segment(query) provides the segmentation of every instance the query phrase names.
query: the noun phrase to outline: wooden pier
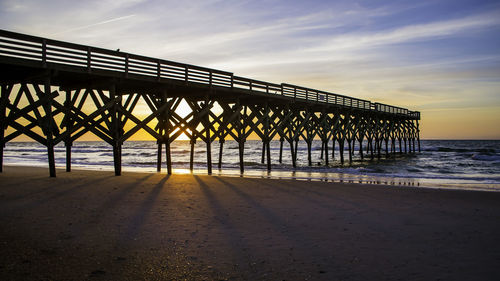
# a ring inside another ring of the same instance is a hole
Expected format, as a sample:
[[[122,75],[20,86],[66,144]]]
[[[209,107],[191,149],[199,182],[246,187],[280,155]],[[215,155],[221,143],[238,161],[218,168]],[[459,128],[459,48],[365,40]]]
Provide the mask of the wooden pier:
[[[356,147],[361,158],[389,157],[397,153],[413,153],[420,150],[419,128],[420,112],[290,84],[277,84],[240,77],[229,72],[116,51],[59,41],[0,30],[0,125],[0,172],[3,165],[3,150],[6,143],[23,134],[47,147],[50,176],[56,176],[54,146],[63,141],[66,147],[66,170],[71,171],[71,145],[89,131],[110,145],[113,151],[115,175],[121,175],[121,145],[139,130],[144,130],[158,142],[157,169],[161,171],[162,157],[164,146],[168,174],[173,173],[170,144],[184,133],[191,141],[190,167],[193,168],[194,146],[197,140],[206,143],[208,174],[212,172],[211,144],[219,139],[218,169],[222,168],[223,147],[225,139],[232,138],[239,143],[240,171],[244,171],[245,142],[252,132],[262,140],[262,161],[271,170],[270,143],[274,138],[280,141],[279,163],[283,158],[283,144],[289,145],[292,164],[296,168],[299,139],[306,141],[308,162],[312,165],[311,148],[313,139],[318,138],[323,142],[321,154],[325,165],[329,164],[330,148],[332,160],[335,156],[335,145],[339,147],[340,161],[344,163],[344,149],[348,154],[348,161],[352,161]],[[176,110],[183,100],[189,105],[191,112],[186,116],[179,115]],[[138,114],[137,104],[147,104],[149,115]]]

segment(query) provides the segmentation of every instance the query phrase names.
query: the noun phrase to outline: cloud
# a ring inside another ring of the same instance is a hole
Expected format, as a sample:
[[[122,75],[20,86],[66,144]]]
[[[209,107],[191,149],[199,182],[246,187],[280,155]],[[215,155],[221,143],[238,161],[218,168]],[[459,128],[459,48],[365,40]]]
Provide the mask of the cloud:
[[[369,48],[384,45],[389,45],[410,42],[420,40],[429,40],[441,37],[453,36],[459,33],[485,27],[499,25],[500,19],[496,18],[489,14],[464,18],[406,26],[397,28],[390,30],[368,34],[350,34],[336,37],[320,47],[314,49],[311,51],[332,50],[359,48]]]
[[[67,33],[78,31],[94,27],[110,23],[118,21],[130,19],[130,18],[136,16],[134,15],[126,15],[128,16],[124,16],[111,19],[83,26],[72,28],[71,29],[55,33],[53,36],[56,36]]]

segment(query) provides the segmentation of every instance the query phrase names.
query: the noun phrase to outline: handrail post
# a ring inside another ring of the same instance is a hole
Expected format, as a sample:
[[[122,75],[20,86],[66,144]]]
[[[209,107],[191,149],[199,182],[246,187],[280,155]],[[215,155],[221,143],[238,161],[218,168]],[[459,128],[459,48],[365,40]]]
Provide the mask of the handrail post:
[[[129,54],[127,54],[129,53],[125,54],[125,76],[127,79],[128,75],[129,59]]]
[[[157,60],[157,80],[160,81],[161,75],[161,64],[160,60]]]
[[[189,66],[185,65],[185,82],[188,83],[188,67]]]
[[[211,69],[209,72],[209,84],[211,88],[212,86],[212,74],[213,76],[212,71]]]
[[[46,39],[43,39],[42,42],[42,63],[43,67],[46,67],[47,65],[47,48]]]
[[[231,79],[231,90],[234,86],[234,76],[232,73],[230,77]]]
[[[89,74],[91,71],[91,51],[90,47],[87,47],[87,70]]]

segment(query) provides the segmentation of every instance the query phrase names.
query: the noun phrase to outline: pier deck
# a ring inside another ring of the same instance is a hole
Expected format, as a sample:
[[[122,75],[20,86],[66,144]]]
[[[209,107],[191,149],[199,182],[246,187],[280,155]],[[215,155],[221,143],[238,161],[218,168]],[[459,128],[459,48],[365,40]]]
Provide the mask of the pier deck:
[[[193,166],[194,144],[198,139],[207,144],[207,169],[210,174],[212,170],[211,143],[218,138],[220,144],[218,166],[222,167],[224,139],[231,138],[239,142],[240,170],[244,171],[244,143],[251,133],[256,135],[263,141],[262,162],[267,161],[267,168],[271,170],[270,140],[280,138],[280,164],[285,140],[290,146],[292,164],[296,166],[298,140],[303,139],[308,147],[308,161],[311,166],[311,143],[314,138],[320,138],[323,144],[322,155],[325,165],[329,164],[329,147],[334,158],[335,144],[339,144],[340,160],[344,162],[344,147],[346,143],[350,162],[357,142],[360,156],[366,151],[370,158],[381,157],[384,144],[386,157],[396,153],[412,153],[420,149],[419,128],[420,113],[403,108],[285,83],[278,84],[241,77],[229,72],[154,58],[0,30],[0,83],[1,87],[0,108],[0,158],[2,162],[4,144],[23,134],[46,146],[48,150],[50,175],[55,177],[54,145],[64,141],[67,150],[66,169],[71,170],[71,144],[89,131],[113,147],[115,174],[121,175],[121,144],[140,130],[144,130],[158,141],[157,167],[160,171],[164,145],[168,174],[172,172],[170,144],[184,133],[191,141],[191,169]],[[180,116],[176,110],[184,100],[192,111],[186,116]],[[149,108],[149,115],[138,114],[137,105],[143,103]]]

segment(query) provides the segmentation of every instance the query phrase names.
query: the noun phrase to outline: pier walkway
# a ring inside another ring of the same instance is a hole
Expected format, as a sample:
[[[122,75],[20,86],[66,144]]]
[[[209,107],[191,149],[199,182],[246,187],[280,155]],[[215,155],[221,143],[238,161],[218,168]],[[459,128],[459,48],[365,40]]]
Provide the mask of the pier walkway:
[[[419,125],[420,113],[403,108],[285,83],[278,84],[241,77],[229,72],[165,60],[0,30],[0,172],[3,165],[3,150],[6,143],[23,134],[47,147],[50,176],[55,176],[54,145],[64,141],[66,148],[66,170],[71,171],[71,145],[88,131],[107,143],[113,148],[115,175],[121,175],[121,145],[141,129],[158,141],[157,167],[160,172],[164,147],[168,174],[173,173],[170,144],[184,133],[191,141],[191,168],[193,167],[194,143],[199,140],[206,144],[208,174],[212,172],[212,142],[219,140],[218,168],[222,168],[223,147],[225,139],[232,138],[239,143],[240,171],[244,172],[244,151],[246,139],[253,133],[263,141],[262,160],[271,170],[270,143],[272,139],[280,139],[280,155],[278,161],[282,162],[284,141],[290,146],[290,155],[294,168],[296,164],[299,139],[307,143],[308,161],[311,166],[311,145],[314,138],[322,140],[322,156],[325,165],[329,165],[329,155],[335,157],[335,145],[339,146],[339,158],[344,164],[344,150],[348,151],[348,158],[351,162],[357,144],[361,158],[388,157],[397,153],[412,153],[420,150]],[[186,116],[181,116],[176,110],[184,100],[192,111]],[[138,115],[137,104],[146,104],[150,113],[145,117],[142,109]]]

